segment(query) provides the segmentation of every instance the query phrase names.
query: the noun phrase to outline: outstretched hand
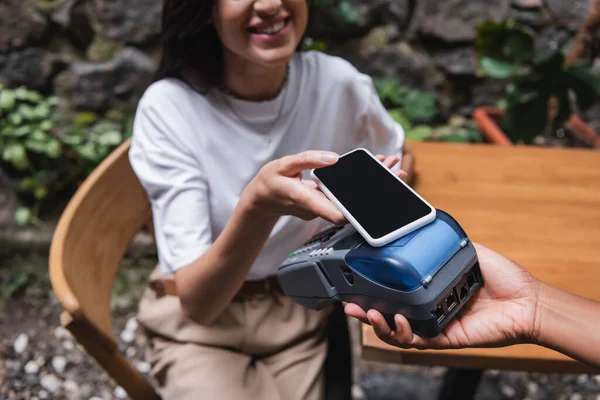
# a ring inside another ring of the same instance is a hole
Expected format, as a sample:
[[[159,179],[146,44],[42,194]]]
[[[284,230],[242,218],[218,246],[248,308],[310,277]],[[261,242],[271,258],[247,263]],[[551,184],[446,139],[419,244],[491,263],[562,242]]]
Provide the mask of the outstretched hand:
[[[424,338],[414,334],[406,318],[400,314],[395,316],[396,329],[392,330],[381,314],[375,310],[364,311],[357,304],[346,304],[345,309],[346,314],[373,326],[375,332],[381,340],[391,345],[404,348],[431,349],[445,349],[471,347],[497,347],[532,341],[536,316],[536,307],[539,289],[539,282],[521,266],[495,252],[480,245],[475,244],[484,281],[484,286],[480,288],[454,319],[449,323],[441,334],[434,338]]]

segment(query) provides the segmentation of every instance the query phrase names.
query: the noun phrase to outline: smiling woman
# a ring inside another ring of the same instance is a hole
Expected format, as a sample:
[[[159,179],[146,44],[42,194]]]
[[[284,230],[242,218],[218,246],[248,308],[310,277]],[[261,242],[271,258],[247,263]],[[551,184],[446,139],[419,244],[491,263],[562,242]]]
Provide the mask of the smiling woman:
[[[151,337],[152,371],[163,399],[324,399],[327,348],[338,347],[348,328],[333,332],[327,320],[333,316],[330,309],[314,311],[301,307],[282,293],[276,277],[277,269],[291,251],[323,228],[326,222],[339,224],[346,221],[336,207],[319,191],[313,181],[302,180],[307,170],[334,164],[340,154],[361,146],[369,149],[391,168],[399,165],[410,170],[412,157],[405,157],[404,129],[393,121],[380,102],[370,77],[360,73],[345,60],[316,52],[296,52],[307,26],[308,10],[306,0],[165,0],[163,20],[163,55],[156,79],[138,104],[130,153],[131,164],[151,200],[159,262],[155,275],[174,274],[177,296],[160,297],[149,289],[140,304],[139,319]],[[349,350],[346,342],[345,361],[332,366],[336,376],[350,375]],[[343,399],[351,398],[348,384],[337,396]],[[333,333],[337,340],[328,344],[327,334]]]

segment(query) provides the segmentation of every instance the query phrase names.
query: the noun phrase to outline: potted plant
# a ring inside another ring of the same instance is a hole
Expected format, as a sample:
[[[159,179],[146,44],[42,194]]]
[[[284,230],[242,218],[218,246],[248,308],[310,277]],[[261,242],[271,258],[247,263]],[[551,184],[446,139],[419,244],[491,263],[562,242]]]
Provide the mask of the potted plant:
[[[531,143],[537,136],[549,132],[553,135],[563,133],[567,130],[583,141],[596,148],[600,148],[600,140],[597,134],[578,117],[579,113],[583,112],[600,98],[600,77],[594,75],[588,61],[577,59],[581,54],[585,54],[580,44],[574,45],[571,52],[567,57],[559,50],[534,55],[534,34],[527,28],[510,21],[503,22],[484,22],[479,26],[476,44],[478,75],[511,80],[506,89],[506,94],[499,107],[480,107],[474,110],[474,117],[487,140],[498,145],[510,145],[517,142]],[[587,20],[582,31],[589,30],[590,25]],[[582,41],[582,35],[578,33],[578,41]]]

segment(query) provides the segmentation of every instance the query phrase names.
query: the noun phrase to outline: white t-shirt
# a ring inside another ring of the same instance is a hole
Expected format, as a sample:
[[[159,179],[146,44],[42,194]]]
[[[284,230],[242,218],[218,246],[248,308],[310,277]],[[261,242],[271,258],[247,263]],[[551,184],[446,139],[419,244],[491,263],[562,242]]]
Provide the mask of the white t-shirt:
[[[266,102],[249,102],[226,96],[216,88],[202,95],[178,79],[164,79],[150,85],[139,103],[134,125],[130,154],[131,164],[151,200],[159,261],[162,273],[170,273],[193,262],[207,250],[224,229],[244,189],[264,164],[279,158],[307,150],[328,150],[342,154],[357,147],[366,147],[375,154],[400,155],[404,140],[404,131],[389,115],[382,105],[369,76],[360,73],[344,59],[315,52],[296,53],[291,61],[288,82],[277,98]],[[247,279],[258,280],[276,274],[278,267],[292,251],[323,227],[324,221],[320,219],[308,222],[292,216],[284,216],[279,219],[267,242],[252,266]]]

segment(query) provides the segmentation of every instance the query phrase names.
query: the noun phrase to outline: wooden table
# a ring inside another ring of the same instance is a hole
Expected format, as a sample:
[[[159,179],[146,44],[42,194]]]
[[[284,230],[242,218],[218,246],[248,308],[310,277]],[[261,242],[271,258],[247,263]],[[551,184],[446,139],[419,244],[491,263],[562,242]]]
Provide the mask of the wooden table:
[[[414,188],[436,207],[450,213],[463,227],[471,239],[499,252],[523,265],[537,278],[559,288],[600,301],[600,152],[590,150],[538,148],[534,147],[448,144],[436,143],[414,143],[417,177]],[[548,372],[599,373],[593,369],[556,352],[535,345],[521,345],[495,349],[470,349],[435,351],[403,350],[389,346],[380,341],[369,326],[363,325],[363,355],[366,359],[411,364],[439,365],[460,368],[522,370]]]

